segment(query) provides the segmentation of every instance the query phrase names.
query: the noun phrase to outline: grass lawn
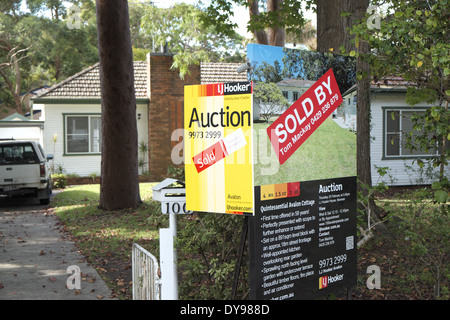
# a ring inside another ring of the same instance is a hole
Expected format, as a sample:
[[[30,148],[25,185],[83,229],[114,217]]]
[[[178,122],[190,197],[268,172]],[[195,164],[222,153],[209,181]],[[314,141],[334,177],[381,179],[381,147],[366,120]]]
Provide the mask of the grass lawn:
[[[279,165],[279,161],[267,136],[266,129],[269,124],[261,123],[254,124],[255,139],[254,144],[254,152],[257,156],[254,167],[255,185],[261,185],[290,182],[316,180],[339,177],[356,176],[356,134],[342,128],[331,119],[327,119],[295,152],[283,165]]]
[[[396,194],[392,193],[378,195],[377,203],[387,214],[388,234],[378,234],[358,251],[358,284],[352,291],[352,298],[358,300],[378,299],[383,300],[414,299],[418,300],[437,299],[448,299],[450,290],[449,249],[450,224],[448,214],[444,214],[439,207],[424,198],[422,193],[430,191],[420,189]],[[114,295],[122,299],[132,299],[131,266],[131,248],[133,243],[137,243],[159,258],[159,229],[168,227],[168,218],[160,212],[160,204],[151,199],[151,188],[153,184],[142,183],[141,190],[142,205],[136,210],[124,210],[116,212],[104,212],[98,209],[99,185],[89,185],[69,187],[53,198],[51,204],[55,213],[60,219],[68,235],[77,245],[81,252],[113,290]],[[178,220],[180,234],[184,227],[189,227],[195,231],[191,236],[192,240],[184,239],[185,243],[199,244],[198,237],[208,237],[207,232],[201,229],[201,222],[189,216],[184,216]],[[378,265],[381,271],[381,289],[367,289],[366,282],[369,276],[366,268],[371,265]],[[193,291],[212,284],[206,282],[189,284]],[[212,247],[218,238],[227,237],[216,233],[210,233]],[[224,245],[218,242],[217,255],[224,250]],[[220,215],[213,218],[218,221],[233,215]],[[237,247],[239,242],[235,239],[226,241]],[[337,299],[345,299],[344,293],[330,298]],[[234,265],[231,260],[229,273],[233,274]],[[189,263],[195,267],[198,263],[194,258]],[[235,226],[230,232],[239,237]],[[206,289],[201,289],[206,297],[210,297]],[[436,286],[440,291],[440,296],[436,297]],[[225,227],[231,220],[225,220]],[[180,295],[180,299],[187,298]],[[217,257],[213,256],[211,262]]]

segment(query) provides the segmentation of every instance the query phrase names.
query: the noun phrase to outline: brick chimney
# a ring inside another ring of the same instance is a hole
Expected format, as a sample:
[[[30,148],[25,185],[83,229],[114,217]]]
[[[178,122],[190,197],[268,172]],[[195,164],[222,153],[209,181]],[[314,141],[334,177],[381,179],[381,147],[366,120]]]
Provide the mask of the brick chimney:
[[[186,75],[184,80],[180,79],[179,71],[170,69],[173,63],[173,54],[169,53],[152,53],[147,55],[148,77],[148,91],[150,100],[148,121],[149,169],[152,181],[161,181],[167,177],[167,169],[169,165],[174,165],[171,158],[172,148],[180,141],[171,141],[172,132],[176,129],[184,127],[184,86],[189,85],[200,84],[200,66],[196,65],[190,67],[190,75]]]

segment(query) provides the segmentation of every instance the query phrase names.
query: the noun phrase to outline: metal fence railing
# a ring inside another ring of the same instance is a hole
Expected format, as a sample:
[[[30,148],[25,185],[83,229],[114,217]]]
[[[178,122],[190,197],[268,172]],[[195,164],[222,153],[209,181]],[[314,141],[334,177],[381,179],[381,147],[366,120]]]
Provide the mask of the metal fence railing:
[[[158,275],[159,267],[157,259],[150,253],[134,242],[132,249],[132,278],[133,296],[133,300],[161,300],[161,285],[160,276]]]

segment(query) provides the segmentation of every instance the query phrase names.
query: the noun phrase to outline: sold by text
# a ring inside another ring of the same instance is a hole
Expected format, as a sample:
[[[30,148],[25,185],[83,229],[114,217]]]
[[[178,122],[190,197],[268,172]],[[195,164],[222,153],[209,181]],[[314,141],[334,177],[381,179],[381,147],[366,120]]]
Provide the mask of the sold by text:
[[[232,315],[268,315],[270,311],[269,305],[249,304],[238,304],[234,305],[226,304],[222,306],[217,307],[211,306],[200,306],[188,304],[186,306],[181,307],[180,312],[181,315],[198,315],[202,316],[211,317],[215,313],[219,314]]]

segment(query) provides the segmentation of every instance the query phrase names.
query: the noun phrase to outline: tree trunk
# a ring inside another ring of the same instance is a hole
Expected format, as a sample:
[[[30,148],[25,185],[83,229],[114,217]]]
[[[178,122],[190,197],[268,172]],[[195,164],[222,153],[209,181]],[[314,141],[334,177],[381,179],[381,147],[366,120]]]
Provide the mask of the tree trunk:
[[[10,42],[5,39],[0,39],[0,50],[4,51],[7,57],[9,57],[9,61],[0,64],[0,73],[13,97],[15,110],[18,114],[24,114],[23,109],[21,97],[21,74],[18,53],[27,51],[30,47],[20,50],[16,46],[15,49]],[[3,68],[11,68],[14,75],[14,81],[10,80],[7,73],[6,73],[1,70]]]
[[[351,42],[351,36],[348,29],[354,24],[355,20],[361,19],[366,12],[369,4],[369,0],[352,1],[348,0],[335,0],[331,1],[317,0],[317,32],[318,36],[317,45],[318,51],[327,52],[331,50],[335,52],[339,52],[342,45],[348,53],[352,50],[358,51],[360,54],[369,53],[369,48],[367,43],[360,42],[358,48]],[[363,74],[363,77],[357,81],[357,174],[359,183],[358,187],[367,201],[371,212],[376,212],[374,200],[368,198],[369,190],[372,186],[371,171],[370,148],[370,102],[369,98],[370,92],[370,72],[368,63],[367,65],[359,56],[356,63],[356,70],[358,74]],[[350,16],[342,17],[341,12],[348,12],[352,13]]]
[[[254,30],[253,33],[257,44],[269,45],[274,46],[284,47],[286,34],[284,28],[280,27],[270,27],[266,30]],[[259,0],[248,0],[249,6],[249,15],[251,20],[255,16],[259,15],[259,10],[258,6],[259,4]],[[276,12],[279,10],[283,0],[267,0],[267,12]]]
[[[357,173],[361,191],[364,197],[368,196],[369,190],[372,186],[371,171],[370,148],[370,101],[369,97],[370,93],[370,73],[369,66],[359,58],[357,60],[357,69],[358,73],[363,73],[367,75],[357,82]],[[360,53],[369,51],[368,44],[364,42],[359,44],[359,49]],[[369,206],[374,206],[374,203],[369,203]]]
[[[335,0],[331,1],[323,0],[317,0],[317,51],[324,52],[330,52],[330,50],[336,53],[340,53],[340,47],[343,46],[347,52],[356,49],[355,45],[351,43],[352,37],[350,34],[349,30],[355,22],[363,17],[369,5],[369,0],[361,0],[357,1],[345,0]],[[345,12],[351,13],[351,15],[344,17],[340,15]]]
[[[343,3],[348,0],[335,0],[331,1],[327,0],[316,0],[317,10],[317,51],[324,52],[334,51],[338,52],[341,45],[344,45],[344,32],[346,32],[343,27],[343,20],[341,15]]]
[[[254,30],[253,33],[254,36],[257,44],[261,44],[266,45],[268,44],[268,40],[266,31],[264,30]],[[249,15],[252,20],[252,16],[256,16],[259,15],[259,10],[258,6],[259,2],[258,0],[249,0]]]
[[[281,27],[272,27],[268,29],[267,33],[268,41],[270,45],[275,46],[284,47],[286,34],[285,29]],[[276,12],[281,9],[280,7],[283,1],[284,0],[268,0],[267,3],[267,11],[270,12]],[[281,18],[280,18],[278,14],[277,20],[280,21]]]
[[[361,56],[369,53],[369,45],[365,42],[359,42],[358,47],[351,43],[351,37],[348,31],[344,33],[343,39],[346,52],[353,50],[357,51],[359,54],[356,61],[356,70],[358,74],[363,76],[357,82],[357,174],[359,183],[358,187],[363,197],[367,202],[366,206],[369,212],[378,213],[373,197],[369,194],[372,187],[371,171],[370,138],[370,86],[371,80],[369,63],[364,62]],[[358,20],[362,19],[367,11],[369,0],[361,0],[359,1],[343,1],[342,6],[342,12],[352,12],[351,16],[342,18],[344,29],[349,28]],[[374,215],[371,219],[377,219]]]
[[[102,150],[101,173],[100,206],[103,210],[111,211],[127,208],[136,208],[140,202],[138,168],[138,147],[136,115],[136,104],[134,84],[134,71],[129,23],[128,4],[126,0],[96,0],[98,36],[98,44],[100,63],[101,94],[102,104]]]

